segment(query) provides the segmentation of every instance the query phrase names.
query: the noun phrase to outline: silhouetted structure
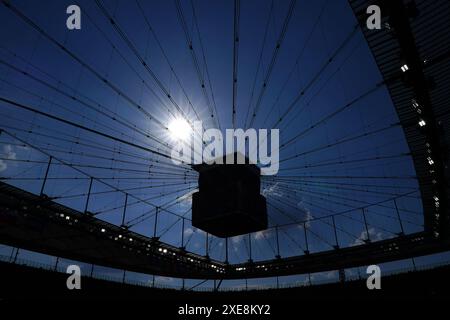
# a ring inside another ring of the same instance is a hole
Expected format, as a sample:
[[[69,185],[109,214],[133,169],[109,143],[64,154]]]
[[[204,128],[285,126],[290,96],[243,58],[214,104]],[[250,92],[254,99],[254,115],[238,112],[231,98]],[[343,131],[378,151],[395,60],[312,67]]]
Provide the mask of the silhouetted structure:
[[[146,300],[146,304],[157,303],[160,308],[164,302],[171,302],[181,306],[187,303],[216,304],[252,302],[256,304],[269,303],[273,305],[283,304],[283,309],[288,308],[297,310],[299,301],[314,300],[321,302],[325,300],[365,299],[369,300],[384,299],[429,298],[448,299],[450,295],[447,284],[449,280],[450,266],[447,265],[432,269],[382,276],[382,290],[367,290],[365,276],[358,280],[278,289],[234,291],[201,291],[152,288],[150,282],[148,286],[141,286],[92,278],[88,276],[81,276],[81,290],[67,290],[66,283],[68,274],[19,265],[0,262],[0,299],[22,299],[26,298],[41,299],[55,298],[60,299],[82,300],[89,299],[117,299]],[[171,306],[168,310],[175,315],[177,309]]]
[[[260,168],[250,162],[245,157],[245,164],[237,164],[235,160],[233,164],[226,164],[226,155],[223,159],[223,164],[205,164],[195,165],[194,169],[199,172],[199,192],[193,193],[192,210],[192,224],[196,227],[216,236],[221,237],[229,237],[258,231],[267,229],[268,222],[267,217],[266,198],[260,194]],[[235,153],[233,158],[236,160],[239,154]]]
[[[308,248],[308,236],[316,236],[306,223],[300,231],[304,231],[304,254],[281,258],[278,249],[277,258],[232,264],[209,258],[208,247],[204,255],[185,250],[182,239],[182,249],[163,242],[158,238],[157,217],[160,207],[155,207],[155,225],[153,238],[101,220],[88,212],[72,209],[55,201],[43,193],[50,165],[54,165],[50,156],[40,195],[29,192],[5,183],[0,182],[0,242],[16,247],[99,265],[152,274],[194,279],[244,279],[336,270],[408,258],[450,250],[450,217],[448,203],[448,193],[450,149],[448,145],[450,134],[448,103],[450,99],[450,62],[449,58],[450,44],[447,40],[450,29],[449,17],[450,3],[444,0],[430,2],[349,0],[352,8],[377,64],[383,79],[377,86],[386,86],[395,108],[413,159],[423,205],[425,227],[423,231],[410,234],[404,232],[396,198],[391,198],[397,214],[401,231],[398,236],[380,241],[367,241],[357,246],[343,247],[336,243],[331,250],[316,252]],[[258,212],[265,215],[265,210],[253,210],[264,198],[259,193],[259,173],[253,165],[234,165],[213,166],[199,165],[196,170],[200,172],[200,192],[194,195],[193,225],[219,236],[229,236],[264,229],[267,217],[258,216]],[[382,4],[383,29],[378,30],[366,29],[367,7],[374,3]],[[12,100],[8,103],[29,111],[30,106]],[[358,101],[374,91],[370,89],[354,101]],[[84,178],[95,180],[95,176],[85,174]],[[332,224],[334,235],[340,230]],[[366,235],[370,234],[366,223]],[[92,194],[89,187],[87,198]]]

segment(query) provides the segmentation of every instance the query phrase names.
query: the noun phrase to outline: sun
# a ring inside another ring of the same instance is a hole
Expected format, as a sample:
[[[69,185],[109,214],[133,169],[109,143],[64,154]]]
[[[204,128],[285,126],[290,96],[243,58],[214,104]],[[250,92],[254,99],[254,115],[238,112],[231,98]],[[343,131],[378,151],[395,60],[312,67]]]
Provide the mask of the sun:
[[[192,129],[188,122],[185,119],[181,118],[177,118],[170,122],[168,129],[173,139],[177,140],[181,140],[185,141],[189,139],[191,135],[192,131]]]

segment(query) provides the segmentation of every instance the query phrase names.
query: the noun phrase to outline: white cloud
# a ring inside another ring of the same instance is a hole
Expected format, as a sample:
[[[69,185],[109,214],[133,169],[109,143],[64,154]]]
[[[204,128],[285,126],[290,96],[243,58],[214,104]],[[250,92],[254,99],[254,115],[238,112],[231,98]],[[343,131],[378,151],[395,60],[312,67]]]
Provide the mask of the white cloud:
[[[263,230],[261,231],[256,232],[253,234],[253,238],[256,240],[259,240],[264,238],[265,236],[267,239],[269,231],[267,230]]]
[[[194,190],[189,191],[184,194],[178,198],[178,203],[183,207],[191,206],[191,204],[192,194],[198,191],[198,189],[194,189]]]
[[[239,244],[237,243],[241,242],[243,236],[234,236],[236,237],[232,237],[231,240],[233,244]]]
[[[191,191],[189,191],[179,198],[180,201],[184,201],[190,199],[191,199],[193,193],[197,192],[198,190],[199,189],[195,189]]]
[[[376,241],[383,240],[384,238],[384,236],[382,232],[378,232],[373,228],[369,228],[368,232],[370,237],[371,242],[372,241]],[[364,244],[364,240],[368,239],[367,238],[367,233],[365,230],[361,232],[359,237],[352,243],[351,242],[350,246],[354,246]]]
[[[4,145],[3,149],[0,154],[0,157],[12,160],[16,159],[17,155],[12,146],[10,145]],[[8,168],[8,163],[3,160],[0,160],[0,173]]]
[[[278,182],[274,184],[267,187],[263,188],[262,193],[263,196],[272,196],[281,197],[283,196],[283,192],[281,190],[279,186],[279,184]]]
[[[187,236],[188,236],[194,233],[193,229],[189,227],[184,230],[184,235]]]
[[[303,200],[301,200],[297,203],[297,207],[302,210],[305,214],[305,215],[302,220],[306,221],[306,228],[309,228],[311,224],[310,220],[314,219],[314,218],[310,211],[308,207],[305,206]],[[299,224],[299,228],[301,229],[303,228],[303,224]]]
[[[14,152],[13,147],[10,145],[5,145],[3,149],[3,153],[7,159],[16,159],[16,152]]]
[[[0,172],[1,172],[7,169],[7,163],[6,163],[2,160],[0,160]]]
[[[162,283],[164,284],[171,283],[175,280],[174,279],[170,277],[158,276],[156,277],[155,278],[155,282],[158,283]]]
[[[30,150],[30,148],[26,145],[18,145],[17,148],[18,149],[28,151],[26,150]]]

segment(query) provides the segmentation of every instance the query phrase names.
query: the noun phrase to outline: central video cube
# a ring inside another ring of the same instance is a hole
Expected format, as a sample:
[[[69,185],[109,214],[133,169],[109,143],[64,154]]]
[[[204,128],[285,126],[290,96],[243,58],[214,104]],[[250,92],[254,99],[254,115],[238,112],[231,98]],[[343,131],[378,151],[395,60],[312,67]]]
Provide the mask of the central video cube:
[[[193,194],[192,201],[192,225],[206,232],[221,238],[231,237],[267,229],[268,222],[267,217],[266,198],[260,194],[260,168],[253,164],[250,164],[247,158],[245,158],[245,164],[226,164],[224,156],[223,164],[204,164],[194,165],[193,168],[199,172],[199,191]],[[234,153],[235,161],[238,154]]]

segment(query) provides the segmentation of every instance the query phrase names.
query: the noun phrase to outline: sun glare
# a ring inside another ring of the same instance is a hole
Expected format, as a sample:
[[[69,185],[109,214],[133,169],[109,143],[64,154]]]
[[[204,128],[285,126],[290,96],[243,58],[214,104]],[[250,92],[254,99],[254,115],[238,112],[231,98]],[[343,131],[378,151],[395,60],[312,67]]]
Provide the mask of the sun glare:
[[[171,121],[171,122],[168,127],[170,133],[173,139],[178,140],[188,140],[192,132],[192,128],[186,120],[182,118],[178,118]]]

